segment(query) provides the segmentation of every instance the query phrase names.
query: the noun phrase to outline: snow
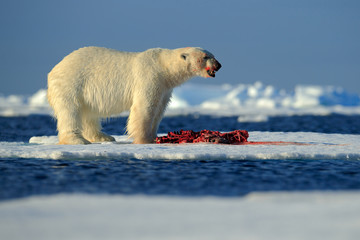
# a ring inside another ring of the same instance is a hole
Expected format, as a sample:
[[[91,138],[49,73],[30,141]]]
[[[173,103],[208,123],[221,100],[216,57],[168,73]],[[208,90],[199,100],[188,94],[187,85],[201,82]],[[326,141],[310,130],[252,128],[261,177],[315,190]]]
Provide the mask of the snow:
[[[354,240],[360,237],[360,192],[265,192],[256,192],[241,198],[201,197],[174,197],[137,195],[133,196],[115,195],[97,195],[69,194],[33,197],[4,202],[0,202],[0,239],[25,239],[32,240],[53,239],[83,240],[100,239],[177,239],[198,240],[239,239],[294,240],[301,239]]]
[[[360,114],[360,96],[356,94],[350,93],[341,87],[329,86],[311,86],[299,85],[292,91],[287,91],[257,82],[253,84],[223,85],[206,85],[189,82],[179,87],[174,89],[173,97],[166,113],[168,115],[174,115],[192,113],[224,115],[255,115],[260,114],[264,116],[304,114],[328,114],[332,113],[351,114]],[[12,116],[34,114],[51,114],[51,110],[47,102],[45,89],[41,89],[33,95],[28,97],[15,95],[7,96],[0,95],[0,116]]]
[[[111,158],[134,159],[158,159],[175,160],[179,159],[198,160],[208,160],[227,159],[240,160],[244,159],[248,160],[267,159],[301,159],[318,160],[323,159],[356,160],[360,160],[360,135],[340,134],[331,134],[300,132],[249,132],[250,136],[248,141],[280,141],[287,142],[306,143],[299,145],[295,144],[273,145],[229,145],[205,143],[193,144],[149,144],[137,145],[129,144],[133,141],[125,136],[115,136],[116,142],[106,143],[97,143],[89,145],[56,145],[58,141],[57,136],[50,136],[32,137],[28,143],[20,142],[0,142],[0,156],[3,158],[26,158],[49,159],[102,159]]]

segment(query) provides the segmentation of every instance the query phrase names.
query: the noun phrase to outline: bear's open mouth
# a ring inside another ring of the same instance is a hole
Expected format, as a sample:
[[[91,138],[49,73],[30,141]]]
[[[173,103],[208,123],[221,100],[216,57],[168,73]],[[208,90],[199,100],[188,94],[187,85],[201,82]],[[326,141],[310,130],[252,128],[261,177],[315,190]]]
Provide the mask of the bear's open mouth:
[[[215,77],[216,70],[214,69],[208,69],[207,72],[210,77]]]

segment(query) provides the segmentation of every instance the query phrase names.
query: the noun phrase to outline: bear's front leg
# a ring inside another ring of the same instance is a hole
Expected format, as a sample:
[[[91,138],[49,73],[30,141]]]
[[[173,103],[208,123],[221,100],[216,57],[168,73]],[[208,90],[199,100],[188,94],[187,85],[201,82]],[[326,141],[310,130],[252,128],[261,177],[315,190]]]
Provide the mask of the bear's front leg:
[[[132,105],[130,109],[130,112],[127,124],[127,132],[129,136],[134,139],[133,143],[138,144],[142,144],[155,143],[155,137],[153,133],[153,123],[157,114],[158,106],[160,102],[159,95],[153,94],[155,95],[144,95],[140,94],[135,97]]]
[[[78,109],[73,109],[69,106],[74,106],[70,103],[66,105],[60,104],[63,103],[59,101],[59,103],[53,107],[57,118],[57,124],[58,132],[59,144],[71,144],[69,145],[78,144],[91,144],[87,139],[85,139],[81,132],[82,127]]]
[[[159,125],[162,119],[166,108],[170,100],[172,92],[172,90],[167,90],[169,91],[165,92],[160,100],[159,104],[157,108],[157,111],[154,117],[154,119],[152,125],[152,134],[153,138],[156,138]]]
[[[152,118],[150,109],[144,109],[144,107],[138,107],[135,106],[131,107],[130,113],[127,124],[127,132],[129,136],[130,137],[134,139],[133,143],[138,144],[144,144],[152,143],[156,142],[152,134],[152,123],[153,119]]]

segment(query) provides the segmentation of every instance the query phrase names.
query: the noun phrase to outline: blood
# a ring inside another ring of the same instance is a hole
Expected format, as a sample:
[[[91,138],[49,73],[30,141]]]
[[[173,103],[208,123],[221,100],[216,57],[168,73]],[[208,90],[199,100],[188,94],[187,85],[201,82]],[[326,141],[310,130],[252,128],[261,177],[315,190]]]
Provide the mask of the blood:
[[[237,130],[230,132],[224,133],[218,132],[220,131],[203,130],[199,132],[195,132],[191,130],[181,130],[177,132],[170,132],[165,136],[156,138],[156,143],[160,144],[163,143],[173,143],[177,144],[186,143],[193,143],[206,142],[218,144],[238,144],[247,142],[247,138],[250,136],[246,130]]]
[[[244,130],[237,130],[230,132],[222,133],[218,131],[204,130],[198,131],[200,132],[195,132],[191,130],[179,130],[181,131],[168,132],[167,136],[157,137],[155,142],[158,144],[170,143],[171,144],[194,143],[208,143],[221,144],[244,145],[312,145],[309,143],[288,142],[278,141],[265,141],[259,142],[247,141],[249,135],[248,131]]]
[[[258,142],[248,141],[250,142],[245,142],[241,144],[244,145],[314,145],[309,143],[292,142],[276,141],[272,141]]]

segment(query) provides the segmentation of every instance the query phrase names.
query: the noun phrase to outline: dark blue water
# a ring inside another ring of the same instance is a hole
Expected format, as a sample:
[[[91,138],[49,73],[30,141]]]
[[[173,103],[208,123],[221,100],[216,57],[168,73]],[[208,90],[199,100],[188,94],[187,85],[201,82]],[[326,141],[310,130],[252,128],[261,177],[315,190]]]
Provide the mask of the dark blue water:
[[[177,161],[124,159],[74,160],[24,159],[4,159],[0,157],[0,200],[10,199],[35,195],[42,195],[60,193],[111,193],[190,196],[241,196],[256,191],[266,191],[283,190],[287,191],[304,190],[360,190],[360,161],[326,160],[261,160],[257,161],[231,160],[203,161],[185,160]],[[360,116],[346,116],[342,115],[275,117],[266,122],[256,123],[238,123],[236,117],[217,117],[188,115],[190,116],[167,117],[162,121],[159,132],[164,132],[185,129],[199,130],[204,129],[225,131],[237,129],[245,129],[251,131],[307,131],[329,133],[345,133],[360,134]],[[55,122],[51,117],[39,115],[33,115],[26,117],[0,117],[0,141],[22,141],[27,142],[31,136],[52,135],[56,134]],[[104,125],[105,132],[116,135],[124,133],[126,118],[108,120]]]

